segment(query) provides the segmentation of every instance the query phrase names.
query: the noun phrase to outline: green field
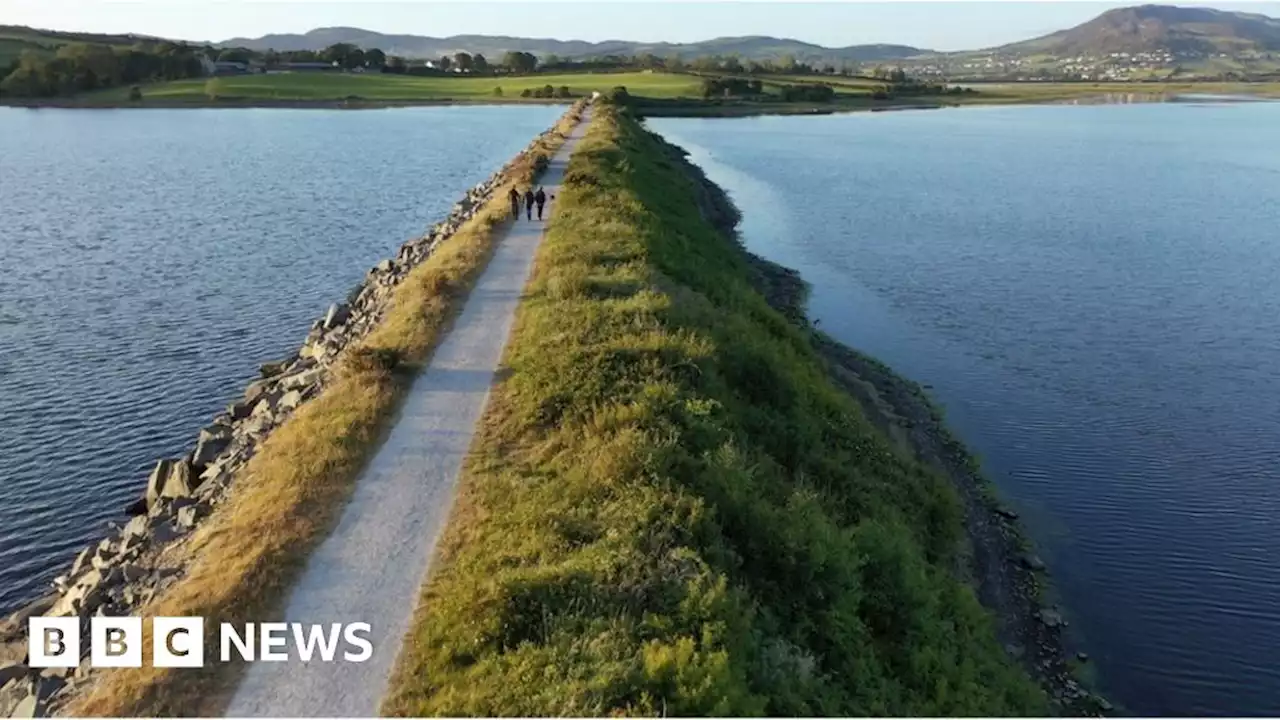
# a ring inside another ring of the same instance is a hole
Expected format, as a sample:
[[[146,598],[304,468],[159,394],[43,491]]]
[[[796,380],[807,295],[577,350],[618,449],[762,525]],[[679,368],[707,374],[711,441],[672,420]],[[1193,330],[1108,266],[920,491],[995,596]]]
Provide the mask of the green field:
[[[700,95],[700,80],[691,76],[660,73],[590,73],[493,77],[427,77],[387,74],[361,74],[301,72],[257,75],[227,76],[216,79],[219,98],[231,100],[310,101],[339,100],[354,98],[375,101],[477,100],[495,98],[495,88],[501,88],[503,99],[519,99],[522,90],[566,86],[577,97],[623,85],[634,94],[666,98]],[[192,79],[142,86],[145,100],[206,102],[207,79]],[[117,103],[127,101],[129,88],[115,88],[83,97],[86,102]]]

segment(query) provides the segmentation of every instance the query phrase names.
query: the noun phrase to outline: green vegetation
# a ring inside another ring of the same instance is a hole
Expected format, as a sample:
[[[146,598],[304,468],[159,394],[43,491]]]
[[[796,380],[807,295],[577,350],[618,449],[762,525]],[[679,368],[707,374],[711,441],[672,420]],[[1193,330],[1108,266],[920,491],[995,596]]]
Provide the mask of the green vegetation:
[[[872,427],[855,400],[834,387],[806,332],[776,313],[750,284],[752,273],[740,248],[706,218],[731,225],[737,214],[691,177],[677,152],[626,114],[603,106],[571,163],[505,358],[506,377],[495,390],[432,575],[424,593],[384,711],[406,715],[1002,715],[1046,712],[1045,696],[996,643],[991,619],[952,571],[963,543],[959,500],[946,480],[907,457]]]
[[[313,101],[336,100],[352,97],[377,101],[436,101],[454,99],[489,99],[500,96],[512,99],[524,92],[554,88],[565,87],[576,98],[624,84],[630,89],[656,97],[697,96],[699,79],[690,76],[653,73],[539,75],[490,77],[424,76],[371,73],[294,72],[290,73],[227,76],[222,78],[225,98],[246,101]],[[143,90],[148,101],[200,103],[206,99],[204,78],[148,85]],[[121,103],[128,93],[126,87],[83,96],[84,105]]]
[[[197,50],[189,46],[167,42],[153,43],[144,42],[128,46],[76,42],[63,45],[53,52],[26,49],[0,80],[0,96],[37,97],[53,97],[112,87],[127,95],[128,89],[124,85],[152,80],[200,77],[205,72]]]
[[[184,578],[144,609],[147,616],[200,616],[207,617],[205,647],[216,647],[218,622],[253,623],[277,615],[307,557],[337,521],[362,466],[395,416],[398,403],[430,355],[492,253],[497,229],[509,219],[505,193],[510,186],[528,187],[577,122],[579,110],[576,106],[544,137],[505,168],[502,182],[487,205],[409,274],[399,286],[384,320],[363,340],[345,352],[322,393],[271,434],[240,475],[229,503],[196,532],[187,551],[195,558]],[[103,673],[88,696],[80,698],[69,713],[80,716],[129,716],[218,715],[243,668],[241,664],[211,663],[201,670],[174,670],[147,666]]]

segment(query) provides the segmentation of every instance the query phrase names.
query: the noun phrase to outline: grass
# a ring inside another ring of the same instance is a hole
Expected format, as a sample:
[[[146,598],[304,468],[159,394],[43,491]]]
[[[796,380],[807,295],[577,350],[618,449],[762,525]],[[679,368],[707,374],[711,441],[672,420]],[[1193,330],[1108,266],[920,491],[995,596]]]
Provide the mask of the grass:
[[[836,389],[803,331],[776,313],[750,285],[751,272],[739,247],[705,220],[706,198],[671,147],[627,115],[605,107],[576,151],[504,360],[507,372],[494,393],[462,480],[456,505],[382,711],[399,715],[489,716],[668,715],[1020,715],[1046,712],[1044,694],[998,647],[990,617],[950,570],[963,543],[960,502],[948,482],[910,459],[875,430],[854,399]]]
[[[398,286],[386,320],[338,363],[333,383],[269,437],[238,479],[231,500],[196,532],[192,549],[196,559],[184,579],[144,611],[147,616],[205,616],[208,647],[216,647],[216,629],[219,622],[259,622],[278,616],[286,595],[308,556],[336,520],[360,470],[384,432],[413,375],[427,362],[432,350],[492,252],[496,229],[507,219],[505,184],[477,217],[467,223]],[[205,669],[176,671],[149,667],[104,672],[92,693],[69,709],[75,715],[117,716],[218,715],[243,666],[211,663]],[[533,178],[536,154],[551,154],[572,126],[572,109],[557,127],[561,134],[506,168],[508,180],[526,186]],[[391,371],[379,358],[399,358],[399,367]]]
[[[670,97],[699,94],[699,80],[689,76],[660,73],[588,73],[493,77],[426,77],[375,73],[359,74],[311,72],[293,72],[275,74],[228,76],[220,78],[225,98],[235,100],[307,101],[340,100],[352,97],[376,101],[496,100],[494,89],[501,86],[504,100],[519,100],[521,91],[527,89],[567,86],[575,96],[587,96],[593,91],[606,91],[618,85],[626,85],[631,92],[657,97]],[[142,88],[146,100],[207,102],[204,78],[152,84]],[[127,101],[129,88],[115,88],[81,97],[88,103],[121,103]]]

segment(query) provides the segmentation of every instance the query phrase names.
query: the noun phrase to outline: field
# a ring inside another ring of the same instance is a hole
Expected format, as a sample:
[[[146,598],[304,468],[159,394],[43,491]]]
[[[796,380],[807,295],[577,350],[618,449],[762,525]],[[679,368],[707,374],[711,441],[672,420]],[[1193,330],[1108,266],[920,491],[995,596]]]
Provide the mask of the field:
[[[217,96],[225,100],[304,101],[334,101],[355,98],[374,101],[496,100],[495,88],[501,88],[503,100],[519,99],[521,91],[535,88],[568,86],[575,97],[624,85],[633,93],[654,97],[698,96],[700,80],[691,76],[660,73],[590,73],[492,77],[428,77],[388,74],[356,74],[311,72],[229,76],[216,78]],[[142,86],[143,98],[150,101],[203,103],[209,100],[206,79],[192,79]],[[129,88],[114,88],[82,97],[85,102],[108,104],[127,101]]]

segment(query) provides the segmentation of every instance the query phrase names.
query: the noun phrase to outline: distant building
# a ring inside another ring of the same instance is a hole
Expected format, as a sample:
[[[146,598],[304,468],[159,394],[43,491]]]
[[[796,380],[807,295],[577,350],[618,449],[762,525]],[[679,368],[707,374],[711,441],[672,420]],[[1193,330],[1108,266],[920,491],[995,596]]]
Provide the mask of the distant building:
[[[246,63],[222,61],[214,61],[214,74],[221,75],[247,74],[251,72],[250,64]]]
[[[289,62],[281,64],[281,69],[295,71],[331,71],[339,69],[337,62]]]

